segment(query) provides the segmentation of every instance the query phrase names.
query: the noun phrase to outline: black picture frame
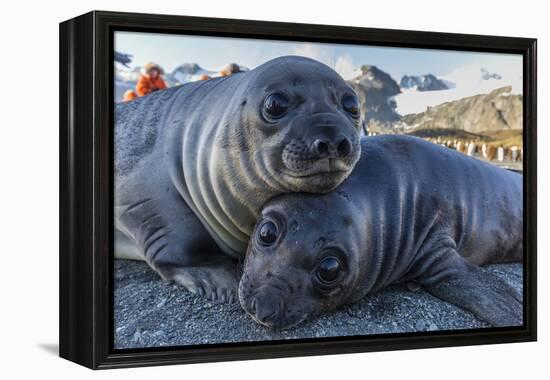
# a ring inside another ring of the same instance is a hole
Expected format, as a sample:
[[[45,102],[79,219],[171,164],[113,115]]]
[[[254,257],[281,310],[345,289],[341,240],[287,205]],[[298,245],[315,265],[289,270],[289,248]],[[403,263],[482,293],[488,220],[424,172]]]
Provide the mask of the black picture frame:
[[[452,346],[534,341],[537,337],[536,272],[536,171],[536,95],[536,39],[411,31],[195,17],[93,11],[60,24],[60,304],[60,356],[93,369],[314,355]],[[113,350],[113,259],[113,132],[113,33],[118,30],[181,34],[323,42],[519,54],[523,55],[524,191],[524,322],[523,327],[397,334],[268,342],[125,350]]]

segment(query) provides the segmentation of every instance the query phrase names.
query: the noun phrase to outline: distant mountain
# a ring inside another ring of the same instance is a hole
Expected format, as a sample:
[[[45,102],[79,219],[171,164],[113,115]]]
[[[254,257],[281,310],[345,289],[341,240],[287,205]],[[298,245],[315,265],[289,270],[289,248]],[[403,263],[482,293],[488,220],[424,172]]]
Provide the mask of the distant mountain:
[[[432,74],[427,74],[425,75],[415,76],[411,76],[407,75],[403,76],[400,82],[400,87],[403,89],[410,89],[414,88],[418,91],[436,91],[449,89],[449,86],[442,80],[438,78]]]
[[[502,76],[500,74],[496,73],[490,73],[487,69],[483,68],[480,69],[482,79],[485,80],[493,79],[500,80],[502,79]]]
[[[182,84],[193,81],[198,80],[202,75],[213,76],[218,73],[216,71],[206,70],[196,63],[185,63],[178,66],[169,74],[166,76],[168,77],[178,84]]]
[[[143,69],[142,67],[138,66],[131,69],[117,69],[115,73],[116,80],[124,82],[136,82],[138,79]]]
[[[512,86],[507,86],[495,90],[487,94],[476,95],[430,107],[424,112],[404,116],[399,123],[396,123],[396,128],[408,130],[423,129],[453,129],[476,133],[484,131],[516,130],[522,128],[523,121],[522,116],[523,106],[522,95],[512,94]]]
[[[402,93],[396,96],[397,112],[403,115],[424,112],[430,106],[436,106],[443,103],[454,101],[480,94],[487,94],[496,89],[508,86],[512,86],[512,94],[521,94],[523,87],[522,71],[520,66],[515,69],[503,67],[499,69],[492,66],[485,66],[478,63],[472,63],[459,66],[447,74],[437,77],[447,85],[449,89],[441,91],[417,91],[413,89],[408,89],[402,88]]]
[[[179,72],[187,74],[196,74],[200,71],[204,71],[201,66],[196,63],[185,63],[180,65],[173,70],[172,74],[175,74]]]
[[[131,63],[132,59],[132,55],[116,51],[114,53],[114,61],[119,63],[126,67],[126,68],[130,68],[129,63]]]
[[[388,74],[375,66],[367,65],[361,66],[361,74],[355,78],[348,81],[358,94],[362,113],[365,123],[370,131],[378,131],[391,128],[391,125],[400,119],[400,115],[396,111],[396,105],[393,97],[401,92],[400,88],[396,81]]]

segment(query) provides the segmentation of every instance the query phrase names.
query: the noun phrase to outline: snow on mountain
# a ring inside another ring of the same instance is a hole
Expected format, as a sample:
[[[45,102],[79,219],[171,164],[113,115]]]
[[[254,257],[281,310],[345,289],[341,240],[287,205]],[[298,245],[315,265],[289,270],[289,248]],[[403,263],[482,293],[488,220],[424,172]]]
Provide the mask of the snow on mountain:
[[[357,91],[364,122],[370,131],[380,131],[388,128],[401,118],[395,111],[396,106],[394,98],[400,91],[399,84],[387,73],[373,65],[363,65],[361,68],[361,74],[347,82]]]
[[[201,76],[206,75],[211,76],[217,76],[218,71],[206,70],[196,63],[184,63],[173,70],[171,74],[172,78],[179,84],[183,84],[189,82],[199,80]]]
[[[128,82],[136,82],[139,77],[139,76],[142,72],[142,67],[135,67],[131,69],[124,68],[123,66],[117,66],[115,70],[115,79],[119,81]]]
[[[512,69],[507,70],[503,67],[497,72],[478,64],[471,64],[460,67],[447,75],[441,76],[441,80],[453,83],[456,85],[446,90],[436,91],[424,91],[420,92],[413,88],[406,89],[402,89],[402,93],[397,95],[395,99],[397,106],[397,112],[402,115],[424,112],[429,107],[475,95],[482,94],[487,94],[496,89],[511,85],[511,94],[522,94],[523,77]]]

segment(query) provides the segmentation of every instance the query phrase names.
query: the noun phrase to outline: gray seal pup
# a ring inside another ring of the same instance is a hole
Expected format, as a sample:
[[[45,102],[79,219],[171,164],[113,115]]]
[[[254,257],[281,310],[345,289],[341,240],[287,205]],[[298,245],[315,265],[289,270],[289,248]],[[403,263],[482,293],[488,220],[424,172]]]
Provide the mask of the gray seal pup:
[[[360,116],[357,96],[351,87],[331,68],[314,60],[296,56],[275,58],[251,70],[226,77],[191,83],[157,92],[131,102],[115,105],[115,258],[142,258],[165,279],[177,281],[192,292],[214,299],[236,300],[238,281],[237,261],[243,259],[249,238],[262,206],[267,200],[281,193],[296,192],[322,193],[332,190],[350,174],[360,155]]]
[[[523,220],[522,175],[498,167],[418,138],[396,135],[363,138],[360,159],[351,176],[333,192],[326,194],[285,194],[268,201],[251,237],[239,289],[241,307],[257,322],[275,328],[286,328],[296,325],[308,317],[358,300],[391,284],[400,282],[422,286],[434,296],[461,307],[494,326],[522,325],[522,295],[496,276],[482,271],[479,265],[521,261],[523,256]]]

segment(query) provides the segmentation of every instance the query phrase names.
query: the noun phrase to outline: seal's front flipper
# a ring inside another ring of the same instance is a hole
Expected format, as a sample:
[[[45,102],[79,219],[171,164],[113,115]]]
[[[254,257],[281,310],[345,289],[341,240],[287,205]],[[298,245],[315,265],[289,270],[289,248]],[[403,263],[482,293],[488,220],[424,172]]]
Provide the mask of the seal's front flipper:
[[[118,229],[115,229],[114,243],[114,252],[115,258],[119,259],[136,260],[145,260],[144,254],[140,248],[135,242],[134,240],[130,238]]]
[[[232,260],[217,253],[203,253],[206,255],[213,255],[211,259],[203,261],[194,265],[186,265],[182,266],[157,264],[158,271],[165,279],[172,280],[183,286],[192,293],[211,300],[232,303],[236,303],[238,296],[238,284],[240,276],[237,266]]]
[[[181,198],[173,194],[171,198],[167,195],[163,199],[143,196],[137,200],[116,206],[117,226],[126,236],[130,236],[136,249],[152,268],[160,274],[163,279],[177,282],[191,292],[214,300],[229,301],[236,299],[238,282],[236,261],[224,256],[203,225]],[[129,258],[121,255],[127,251],[120,249],[119,258]]]
[[[466,262],[456,251],[446,253],[451,255],[440,263],[442,276],[436,273],[432,276],[424,279],[423,284],[428,292],[441,299],[461,307],[473,313],[479,318],[489,323],[494,327],[519,326],[523,324],[523,307],[521,294],[496,275],[483,271],[478,267]]]

